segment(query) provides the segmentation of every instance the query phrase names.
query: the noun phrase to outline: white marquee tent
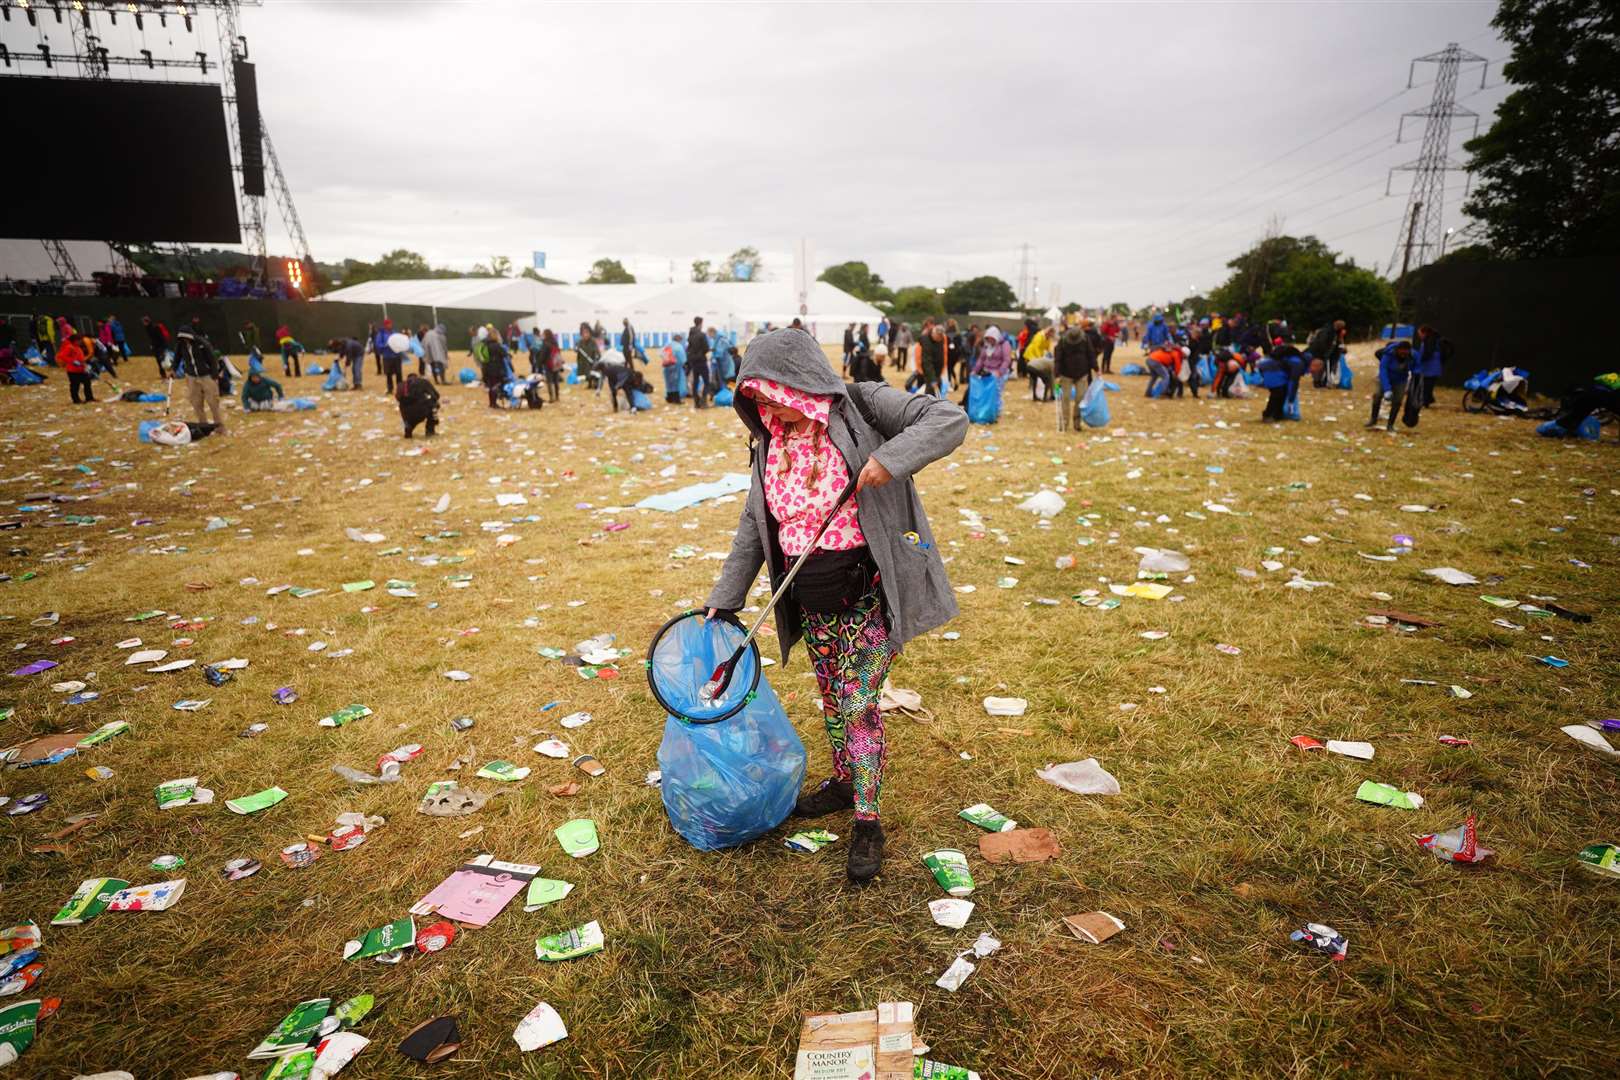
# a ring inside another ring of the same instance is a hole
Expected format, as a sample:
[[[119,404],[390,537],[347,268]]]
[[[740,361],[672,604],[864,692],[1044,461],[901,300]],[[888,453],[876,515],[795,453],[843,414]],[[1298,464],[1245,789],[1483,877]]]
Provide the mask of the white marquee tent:
[[[317,299],[378,304],[409,304],[451,308],[476,308],[531,313],[517,320],[526,330],[537,326],[555,330],[566,348],[574,342],[580,322],[599,323],[612,334],[617,332],[626,316],[633,322],[643,347],[660,347],[674,334],[688,329],[695,317],[745,340],[765,325],[786,326],[799,314],[798,298],[791,282],[662,283],[547,285],[527,279],[450,279],[380,280],[334,290]],[[884,312],[824,282],[813,282],[807,300],[804,321],[824,344],[838,344],[849,322],[876,324]]]

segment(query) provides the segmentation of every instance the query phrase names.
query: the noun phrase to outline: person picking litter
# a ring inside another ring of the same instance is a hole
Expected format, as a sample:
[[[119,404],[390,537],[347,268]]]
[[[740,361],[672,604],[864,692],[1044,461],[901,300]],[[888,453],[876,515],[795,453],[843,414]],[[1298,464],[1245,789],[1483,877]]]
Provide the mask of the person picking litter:
[[[773,591],[781,588],[790,563],[814,548],[774,611],[784,662],[796,640],[804,638],[817,679],[833,762],[833,776],[799,798],[794,814],[814,818],[853,807],[856,820],[846,868],[851,881],[864,884],[880,870],[884,846],[879,800],[888,750],[878,701],[890,664],[905,642],[954,618],[957,606],[911,477],[925,466],[950,454],[963,442],[969,421],[959,406],[931,395],[911,395],[882,383],[846,384],[834,371],[815,339],[803,329],[787,328],[756,337],[743,356],[734,406],[752,436],[752,480],[730,553],[706,605],[708,617],[740,610],[766,556]],[[840,505],[854,478],[854,493]]]

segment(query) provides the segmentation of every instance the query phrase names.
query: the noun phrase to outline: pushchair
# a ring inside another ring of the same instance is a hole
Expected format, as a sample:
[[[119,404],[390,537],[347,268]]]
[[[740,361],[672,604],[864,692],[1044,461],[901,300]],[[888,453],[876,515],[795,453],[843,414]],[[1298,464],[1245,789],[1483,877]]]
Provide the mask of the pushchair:
[[[1531,414],[1528,405],[1530,372],[1522,368],[1510,367],[1499,369],[1485,369],[1465,380],[1462,407],[1465,412],[1527,417]]]

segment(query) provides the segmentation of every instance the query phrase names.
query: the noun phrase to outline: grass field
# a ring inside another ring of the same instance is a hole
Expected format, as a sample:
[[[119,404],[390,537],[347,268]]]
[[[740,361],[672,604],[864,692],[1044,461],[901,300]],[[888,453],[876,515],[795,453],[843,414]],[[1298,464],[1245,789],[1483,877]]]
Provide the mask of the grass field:
[[[3,794],[49,793],[41,811],[5,819],[0,918],[44,925],[45,978],[28,994],[64,1000],[14,1074],[58,1078],[122,1067],[143,1079],[264,1069],[245,1055],[301,998],[375,993],[381,1008],[358,1029],[373,1040],[348,1077],[779,1076],[790,1073],[802,1015],[911,999],[930,1055],[986,1077],[1614,1075],[1620,996],[1620,886],[1571,862],[1585,844],[1620,841],[1617,764],[1581,749],[1559,726],[1619,714],[1620,446],[1538,440],[1529,423],[1462,415],[1450,389],[1414,433],[1364,432],[1369,364],[1360,359],[1355,393],[1304,390],[1304,423],[1262,427],[1259,401],[1143,401],[1141,379],[1124,378],[1107,431],[1059,436],[1049,409],[1011,395],[1004,418],[918,477],[954,585],[976,585],[950,630],[911,643],[891,680],[921,693],[933,723],[891,718],[885,871],[863,892],[844,883],[845,839],[813,857],[788,853],[776,835],[740,850],[699,854],[671,832],[656,790],[645,785],[664,726],[639,665],[654,628],[704,597],[719,564],[671,551],[725,552],[736,524],[736,501],[670,515],[625,509],[643,496],[747,468],[744,430],[731,410],[657,409],[630,419],[578,388],[541,413],[488,411],[480,389],[447,389],[439,438],[405,442],[381,388],[322,397],[318,412],[230,417],[233,434],[178,451],[136,443],[142,404],[69,407],[64,383],[0,391],[3,518],[17,521],[0,596],[16,665],[49,657],[56,670],[5,679],[0,744],[127,719],[132,731],[57,765],[0,774]],[[520,900],[443,951],[390,966],[341,958],[344,940],[397,918],[462,861],[480,852],[534,864],[579,886],[565,901],[526,915]],[[172,911],[105,914],[81,927],[46,926],[80,879],[189,880]],[[1053,863],[992,868],[957,810],[979,801],[1057,835],[1064,853]],[[1071,595],[1135,578],[1138,544],[1186,551],[1195,580],[1172,579],[1179,601],[1129,598],[1110,612],[1076,605]],[[925,904],[941,895],[919,858],[940,845],[966,849],[978,886],[965,930],[936,927]],[[387,818],[364,846],[291,870],[277,853],[350,810]],[[823,775],[826,750],[803,652],[768,673]],[[588,680],[538,652],[608,631],[633,651],[616,681]],[[1479,868],[1446,865],[1416,847],[1414,835],[1456,827],[1470,811],[1498,859]],[[196,670],[149,675],[114,644],[132,635],[177,657],[252,661],[219,689]],[[440,1065],[417,1066],[394,1049],[408,1029],[441,1013],[459,1018],[463,1049]],[[1045,764],[1096,756],[1123,786],[1117,797],[1072,796],[1033,776]],[[432,780],[507,792],[470,818],[427,818],[414,805]],[[535,960],[533,939],[596,919],[607,933],[603,954],[556,965]],[[355,789],[335,774],[412,740],[426,746],[396,784]],[[568,1023],[567,1041],[521,1055],[511,1031],[543,999]],[[933,980],[983,930],[1005,943],[954,995]],[[1589,626],[1495,609],[1478,596],[1547,597],[1597,617]],[[609,772],[593,780],[528,748],[549,733],[599,757]],[[218,793],[215,805],[158,811],[154,786],[190,774]],[[1111,910],[1129,929],[1098,947],[1069,936],[1062,915]],[[1351,941],[1340,964],[1288,940],[1307,921],[1331,923]],[[599,822],[601,852],[570,860],[551,830],[583,815]],[[1295,750],[1294,734],[1372,741],[1373,762]],[[1415,813],[1355,801],[1366,778],[1422,794]],[[1044,485],[1062,489],[1068,507],[1046,527],[1014,505]],[[1400,608],[1444,624],[1410,634],[1363,623],[1374,608]],[[223,802],[277,784],[291,794],[269,811],[238,817]],[[534,770],[518,785],[472,780],[470,770],[499,757]],[[54,853],[35,853],[69,814],[101,815]],[[1023,719],[989,718],[979,702],[989,694],[1028,698]],[[1419,573],[1446,564],[1496,582],[1453,589]],[[206,624],[181,631],[125,618],[154,607]],[[315,721],[354,701],[375,713],[334,731]],[[101,698],[73,706],[50,683],[83,679]],[[240,856],[264,861],[255,877],[223,881],[220,866]],[[1416,544],[1395,562],[1371,561],[1398,533]],[[86,498],[19,514],[26,495]],[[146,868],[165,852],[188,860],[174,876]],[[388,578],[415,581],[418,599],[387,596]],[[555,720],[577,709],[596,719],[564,734]],[[327,590],[304,599],[265,591],[287,583]],[[982,539],[959,523],[960,507],[984,515]],[[378,545],[348,540],[346,526],[385,534]],[[1292,569],[1329,587],[1284,588]],[[547,793],[568,778],[584,786],[572,799]],[[212,699],[194,714],[170,708],[180,698]]]

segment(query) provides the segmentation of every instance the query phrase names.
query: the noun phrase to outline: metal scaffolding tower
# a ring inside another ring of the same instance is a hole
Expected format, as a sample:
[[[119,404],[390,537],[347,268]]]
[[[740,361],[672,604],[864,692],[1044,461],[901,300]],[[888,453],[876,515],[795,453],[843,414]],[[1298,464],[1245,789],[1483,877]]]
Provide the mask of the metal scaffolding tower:
[[[1444,230],[1444,186],[1447,172],[1465,169],[1449,158],[1452,119],[1460,117],[1473,120],[1477,136],[1479,114],[1456,104],[1456,86],[1462,65],[1481,63],[1481,88],[1484,84],[1489,61],[1451,42],[1444,50],[1412,60],[1408,88],[1412,88],[1417,63],[1437,64],[1431,103],[1426,108],[1405,113],[1398,128],[1397,142],[1401,141],[1405,119],[1419,117],[1426,119],[1420,155],[1416,160],[1391,169],[1385,192],[1389,195],[1395,171],[1414,173],[1406,214],[1402,217],[1390,266],[1400,265],[1399,281],[1411,269],[1426,264],[1440,252]]]

